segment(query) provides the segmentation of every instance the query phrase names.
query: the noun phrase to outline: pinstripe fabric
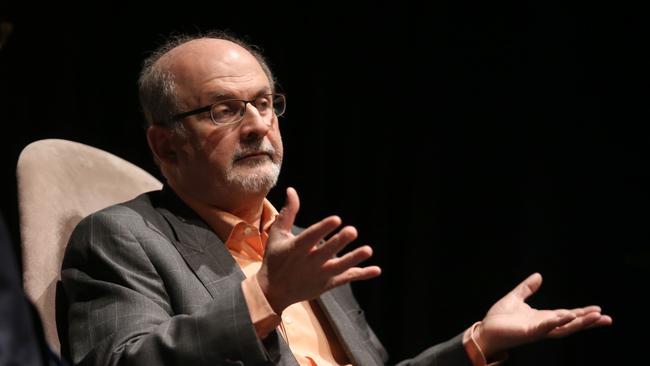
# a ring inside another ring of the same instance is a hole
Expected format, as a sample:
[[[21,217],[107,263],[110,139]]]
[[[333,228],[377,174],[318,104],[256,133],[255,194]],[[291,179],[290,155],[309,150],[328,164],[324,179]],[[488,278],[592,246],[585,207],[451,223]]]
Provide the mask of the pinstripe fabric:
[[[244,276],[225,246],[203,221],[166,188],[161,191],[146,193],[131,201],[104,209],[84,219],[73,232],[63,261],[61,290],[57,294],[61,306],[57,307],[62,343],[74,364],[91,365],[297,365],[295,358],[276,330],[262,341],[258,339],[250,319],[240,284]],[[354,365],[381,365],[387,361],[387,353],[366,322],[349,286],[344,286],[325,293],[318,301]],[[403,361],[404,365],[470,365],[458,336],[445,344],[433,347],[414,359]],[[437,359],[450,360],[438,363]]]

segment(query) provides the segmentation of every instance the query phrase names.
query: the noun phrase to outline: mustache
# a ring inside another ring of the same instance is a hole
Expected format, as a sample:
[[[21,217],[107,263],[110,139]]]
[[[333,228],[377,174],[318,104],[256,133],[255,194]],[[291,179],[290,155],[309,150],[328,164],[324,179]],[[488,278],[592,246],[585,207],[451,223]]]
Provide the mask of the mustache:
[[[276,151],[268,139],[263,139],[258,141],[241,145],[235,150],[233,157],[233,161],[238,160],[250,155],[257,154],[266,154],[273,158],[275,155]]]

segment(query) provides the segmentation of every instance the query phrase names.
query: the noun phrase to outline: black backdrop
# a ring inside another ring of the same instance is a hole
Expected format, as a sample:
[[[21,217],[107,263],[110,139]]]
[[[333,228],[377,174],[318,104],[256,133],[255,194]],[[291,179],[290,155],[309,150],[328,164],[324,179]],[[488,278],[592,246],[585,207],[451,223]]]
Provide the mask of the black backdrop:
[[[112,152],[158,175],[146,147],[137,100],[136,79],[143,57],[171,31],[228,29],[262,47],[288,97],[288,111],[281,124],[287,154],[278,188],[271,193],[271,200],[280,208],[285,186],[297,187],[303,204],[297,223],[304,226],[334,212],[360,230],[359,243],[372,243],[376,254],[370,262],[383,266],[381,278],[354,285],[368,318],[396,361],[452,336],[482,317],[490,305],[532,271],[541,271],[546,282],[529,303],[539,307],[572,307],[595,303],[614,316],[615,326],[519,348],[511,353],[510,365],[612,365],[642,361],[646,303],[642,301],[649,277],[648,188],[648,26],[640,9],[558,1],[526,1],[497,2],[445,1],[424,5],[377,2],[306,5],[283,5],[269,2],[227,6],[220,2],[129,7],[111,4],[23,9],[2,5],[0,15],[15,27],[0,55],[0,115],[2,140],[0,158],[3,180],[2,209],[18,242],[15,165],[20,150],[28,143],[41,138],[68,138]]]

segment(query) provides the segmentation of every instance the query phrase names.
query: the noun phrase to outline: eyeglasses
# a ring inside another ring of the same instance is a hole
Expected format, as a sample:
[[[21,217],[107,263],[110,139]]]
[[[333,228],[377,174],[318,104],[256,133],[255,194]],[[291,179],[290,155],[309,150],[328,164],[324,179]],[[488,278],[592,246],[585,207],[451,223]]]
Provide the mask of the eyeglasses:
[[[259,96],[252,100],[234,99],[228,99],[220,101],[210,105],[175,115],[172,119],[174,122],[179,121],[189,116],[209,111],[212,120],[214,124],[219,126],[235,124],[243,120],[246,112],[246,105],[249,103],[254,106],[262,117],[272,117],[274,115],[279,117],[285,112],[286,106],[286,99],[285,95],[278,93],[274,93]]]

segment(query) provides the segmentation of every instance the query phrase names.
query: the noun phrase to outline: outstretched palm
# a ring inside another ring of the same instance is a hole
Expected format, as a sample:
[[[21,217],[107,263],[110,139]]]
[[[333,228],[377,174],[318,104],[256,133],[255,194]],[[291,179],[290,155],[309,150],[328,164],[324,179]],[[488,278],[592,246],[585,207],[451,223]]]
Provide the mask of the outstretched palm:
[[[539,310],[531,307],[524,301],[538,290],[542,282],[541,274],[535,273],[522,282],[510,292],[491,307],[479,327],[476,335],[477,341],[486,355],[491,355],[515,346],[551,337],[562,337],[584,329],[596,326],[608,325],[612,323],[611,317],[601,314],[601,308],[595,305],[572,309]]]

